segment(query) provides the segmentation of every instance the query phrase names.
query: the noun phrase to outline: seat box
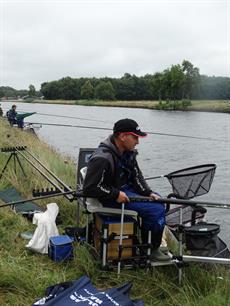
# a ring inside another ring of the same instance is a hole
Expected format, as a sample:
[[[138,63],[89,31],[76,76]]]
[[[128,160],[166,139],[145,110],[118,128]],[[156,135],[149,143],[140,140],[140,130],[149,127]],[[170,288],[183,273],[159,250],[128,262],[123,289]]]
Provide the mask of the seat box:
[[[103,239],[109,239],[106,250],[107,252],[106,256],[107,260],[114,259],[118,259],[118,251],[120,235],[120,216],[111,216],[99,214],[95,214],[94,238],[94,243],[95,247],[102,257],[103,247],[103,242],[102,244]],[[128,258],[133,256],[133,252],[132,248],[133,242],[133,237],[136,231],[136,223],[135,219],[129,216],[125,216],[124,220],[123,233],[123,237],[122,246],[128,247],[130,248],[123,248],[122,253],[122,258]]]
[[[54,236],[50,238],[49,242],[48,251],[48,255],[53,261],[57,262],[65,260],[69,260],[73,259],[73,239],[66,235],[61,235],[59,236]]]

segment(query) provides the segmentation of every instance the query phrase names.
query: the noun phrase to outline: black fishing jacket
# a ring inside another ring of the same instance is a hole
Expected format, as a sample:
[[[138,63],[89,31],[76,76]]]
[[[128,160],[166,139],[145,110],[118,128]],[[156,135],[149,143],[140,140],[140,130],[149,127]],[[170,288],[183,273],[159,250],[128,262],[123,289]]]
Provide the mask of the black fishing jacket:
[[[128,151],[121,154],[115,145],[113,134],[112,135],[99,145],[98,149],[94,152],[89,161],[87,167],[87,173],[84,181],[83,192],[89,197],[95,197],[102,201],[113,201],[117,199],[121,189],[124,185],[128,185],[133,188],[136,193],[145,196],[149,196],[152,191],[146,183],[140,170],[136,159],[137,151]]]
[[[13,121],[17,119],[16,118],[17,112],[12,108],[8,111],[7,112],[7,117],[9,121]]]

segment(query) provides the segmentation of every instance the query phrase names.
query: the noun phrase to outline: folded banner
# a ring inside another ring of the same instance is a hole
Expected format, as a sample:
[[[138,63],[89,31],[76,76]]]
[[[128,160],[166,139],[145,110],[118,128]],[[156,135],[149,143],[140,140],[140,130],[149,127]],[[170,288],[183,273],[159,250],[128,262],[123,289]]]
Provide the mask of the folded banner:
[[[89,305],[94,306],[144,306],[143,301],[132,301],[129,297],[129,292],[132,286],[131,283],[127,283],[122,286],[118,288],[113,288],[103,291],[98,289],[93,286],[90,280],[87,276],[83,276],[77,281],[68,282],[55,285],[47,288],[46,291],[46,296],[33,304],[32,306],[42,305],[49,306],[72,306],[76,305],[81,306]]]

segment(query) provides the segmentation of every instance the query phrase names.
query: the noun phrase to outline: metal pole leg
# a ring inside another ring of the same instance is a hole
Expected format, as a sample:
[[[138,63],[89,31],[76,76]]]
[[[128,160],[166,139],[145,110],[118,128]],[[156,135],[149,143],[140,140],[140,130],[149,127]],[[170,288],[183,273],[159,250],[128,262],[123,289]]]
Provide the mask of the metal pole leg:
[[[152,233],[149,229],[148,234],[148,242],[149,246],[147,250],[147,264],[150,264],[150,260],[151,250],[151,246],[150,248],[151,242]]]
[[[78,201],[76,199],[77,205],[77,214],[76,219],[77,225],[79,228],[80,224],[80,206]]]
[[[89,243],[89,216],[87,213],[86,220],[86,242]]]
[[[3,169],[2,170],[1,174],[0,175],[0,180],[2,176],[7,167],[8,164],[13,155],[12,152],[8,159]]]
[[[18,156],[17,157],[17,153],[15,156],[22,171],[22,172],[26,178],[26,175],[23,168],[20,160]]]
[[[119,258],[118,265],[118,276],[120,273],[121,269],[121,265],[122,249],[122,245],[123,235],[124,219],[124,209],[125,205],[123,202],[122,204],[121,217],[120,230],[119,247],[118,254]]]
[[[106,241],[108,237],[108,231],[105,227],[103,234],[103,243],[102,258],[102,266],[105,267],[106,267],[107,251],[107,245]]]
[[[179,255],[181,259],[183,255],[183,235],[182,231],[183,221],[183,212],[182,207],[180,207],[179,224],[180,229],[179,230]],[[182,269],[183,268],[179,267],[178,277],[179,285],[181,285],[182,281]]]

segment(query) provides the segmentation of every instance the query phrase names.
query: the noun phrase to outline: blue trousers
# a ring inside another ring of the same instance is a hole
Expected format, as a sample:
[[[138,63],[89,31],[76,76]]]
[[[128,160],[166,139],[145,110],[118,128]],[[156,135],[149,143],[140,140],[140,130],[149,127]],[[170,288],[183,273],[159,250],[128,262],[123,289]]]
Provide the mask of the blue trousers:
[[[139,201],[137,202],[133,202],[125,203],[125,209],[129,210],[133,210],[137,212],[140,217],[142,218],[142,222],[143,236],[147,236],[147,232],[150,230],[152,233],[152,244],[156,245],[158,248],[161,242],[161,239],[165,224],[165,205],[156,201],[145,202]],[[135,193],[133,189],[129,187],[126,187],[122,189],[129,197],[137,197],[141,195]],[[121,204],[114,201],[115,202],[103,202],[103,206],[117,208],[121,208]]]

